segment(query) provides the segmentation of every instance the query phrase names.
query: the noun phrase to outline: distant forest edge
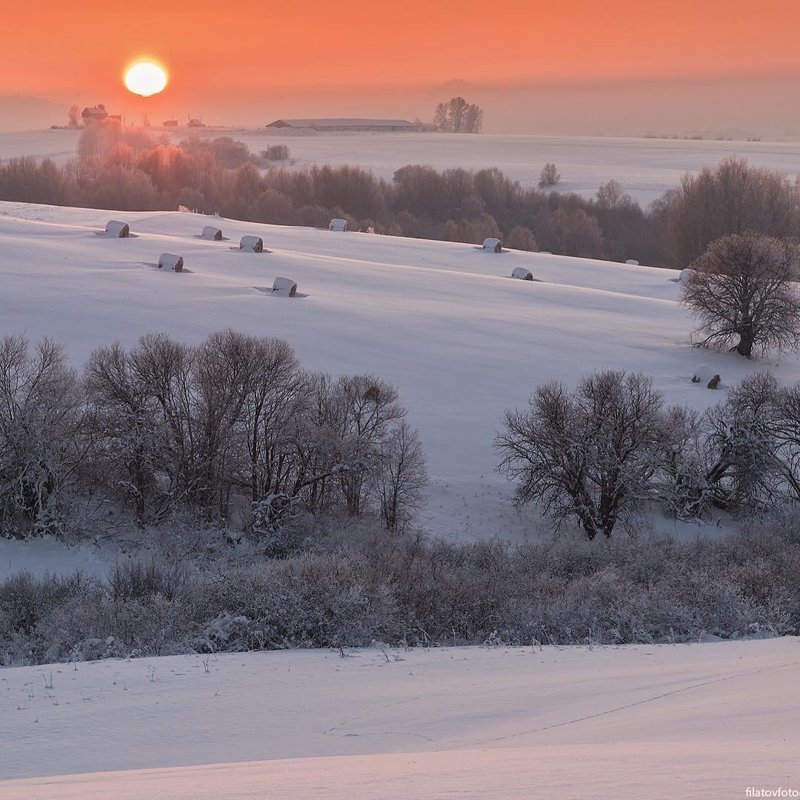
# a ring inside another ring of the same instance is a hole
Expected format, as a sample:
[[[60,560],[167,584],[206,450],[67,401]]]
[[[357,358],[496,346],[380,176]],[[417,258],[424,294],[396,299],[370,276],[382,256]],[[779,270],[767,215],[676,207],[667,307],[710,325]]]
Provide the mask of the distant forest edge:
[[[681,268],[697,259],[711,243],[726,234],[753,231],[777,237],[800,237],[800,183],[778,172],[749,166],[745,160],[729,158],[694,175],[687,174],[680,183],[644,210],[611,176],[592,199],[551,190],[559,178],[555,164],[544,165],[539,188],[524,188],[496,168],[436,170],[426,165],[407,165],[397,170],[389,182],[356,165],[291,167],[285,147],[252,154],[245,144],[224,136],[214,139],[190,137],[175,145],[144,130],[127,129],[110,120],[87,127],[80,137],[77,156],[61,168],[50,159],[16,158],[0,163],[0,200],[133,211],[174,210],[180,208],[242,220],[274,224],[326,227],[333,216],[346,219],[351,229],[390,235],[475,243],[497,236],[508,248],[618,261],[633,259],[649,265]]]

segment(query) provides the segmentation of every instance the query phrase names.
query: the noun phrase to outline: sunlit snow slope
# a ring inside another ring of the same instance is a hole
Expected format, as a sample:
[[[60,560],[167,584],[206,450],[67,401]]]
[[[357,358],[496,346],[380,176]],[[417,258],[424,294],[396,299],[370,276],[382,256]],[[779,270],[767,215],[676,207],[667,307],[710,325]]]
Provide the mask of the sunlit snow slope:
[[[761,641],[606,648],[446,648],[435,650],[357,651],[343,658],[333,651],[290,651],[99,662],[11,669],[0,673],[0,800],[377,800],[468,798],[475,800],[640,800],[744,798],[747,787],[800,789],[800,639],[787,638]]]

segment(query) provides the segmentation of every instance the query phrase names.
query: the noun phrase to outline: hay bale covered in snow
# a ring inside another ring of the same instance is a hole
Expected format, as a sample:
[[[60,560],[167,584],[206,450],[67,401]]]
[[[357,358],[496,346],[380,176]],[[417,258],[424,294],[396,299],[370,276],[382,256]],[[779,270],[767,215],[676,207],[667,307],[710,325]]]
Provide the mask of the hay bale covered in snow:
[[[692,378],[692,382],[707,385],[716,377],[718,385],[720,377],[710,365],[700,364],[694,371]],[[716,387],[708,387],[710,388],[717,388]]]
[[[110,220],[105,227],[105,234],[112,237],[121,238],[128,238],[130,235],[130,228],[128,224],[124,222],[116,220]]]
[[[679,275],[678,282],[681,286],[685,287],[689,285],[694,279],[697,273],[696,270],[690,268],[682,269]]]
[[[202,231],[201,238],[208,240],[221,241],[223,237],[221,229],[217,227],[213,226],[205,226]]]
[[[634,259],[629,259],[624,262],[628,265],[639,266],[640,262],[638,260]]]
[[[297,290],[297,283],[288,278],[284,277],[275,277],[272,292],[281,296],[295,297]]]
[[[259,253],[263,252],[263,240],[259,237],[251,235],[246,235],[241,237],[239,249],[242,251]]]
[[[721,375],[717,374],[708,382],[707,387],[709,389],[714,390],[718,389],[721,379]]]
[[[483,250],[487,250],[494,253],[502,253],[502,241],[496,238],[490,237],[484,240],[482,247]]]
[[[339,218],[335,218],[330,220],[329,226],[329,230],[343,232],[347,231],[347,220]]]
[[[158,265],[158,269],[167,268],[180,273],[183,269],[184,265],[183,257],[179,255],[167,253],[162,253],[159,258]]]
[[[532,273],[528,270],[522,267],[516,267],[512,272],[511,277],[515,279],[530,281],[533,281],[533,277]]]

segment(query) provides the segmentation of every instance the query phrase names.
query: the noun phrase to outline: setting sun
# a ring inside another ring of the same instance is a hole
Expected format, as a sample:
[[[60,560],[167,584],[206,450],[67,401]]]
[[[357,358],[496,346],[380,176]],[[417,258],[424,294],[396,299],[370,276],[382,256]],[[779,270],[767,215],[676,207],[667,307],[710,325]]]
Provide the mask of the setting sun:
[[[128,68],[124,77],[124,83],[128,90],[135,94],[147,97],[160,93],[166,87],[168,80],[166,71],[158,64],[148,61],[141,61]]]

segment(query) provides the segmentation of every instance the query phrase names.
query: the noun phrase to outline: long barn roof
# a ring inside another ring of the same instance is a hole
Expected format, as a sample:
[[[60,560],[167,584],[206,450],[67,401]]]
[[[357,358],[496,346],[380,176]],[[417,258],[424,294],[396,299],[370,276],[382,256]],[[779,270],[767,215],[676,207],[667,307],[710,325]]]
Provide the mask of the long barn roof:
[[[322,129],[327,128],[352,127],[407,127],[416,128],[415,124],[407,120],[397,119],[374,119],[352,118],[328,118],[316,119],[306,118],[304,119],[280,119],[270,124],[266,127],[285,127]]]

